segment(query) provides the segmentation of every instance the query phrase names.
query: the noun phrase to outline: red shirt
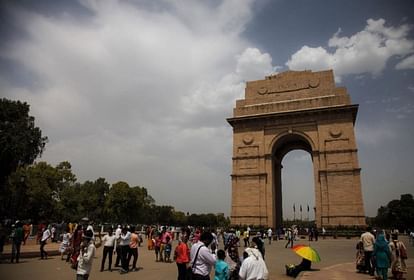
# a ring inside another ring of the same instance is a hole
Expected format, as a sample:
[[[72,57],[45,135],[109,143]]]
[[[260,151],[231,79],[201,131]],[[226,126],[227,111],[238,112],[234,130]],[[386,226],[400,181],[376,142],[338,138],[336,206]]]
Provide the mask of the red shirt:
[[[188,247],[186,243],[184,242],[180,242],[175,249],[176,262],[179,263],[188,263],[190,260],[190,252]]]

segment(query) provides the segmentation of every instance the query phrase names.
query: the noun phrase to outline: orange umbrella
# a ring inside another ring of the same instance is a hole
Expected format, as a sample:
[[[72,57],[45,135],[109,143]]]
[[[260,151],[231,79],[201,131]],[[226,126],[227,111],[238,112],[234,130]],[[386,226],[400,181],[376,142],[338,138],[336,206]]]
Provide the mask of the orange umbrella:
[[[294,252],[303,258],[304,258],[313,262],[319,262],[321,259],[317,251],[311,247],[310,246],[302,245],[294,245],[292,249]]]

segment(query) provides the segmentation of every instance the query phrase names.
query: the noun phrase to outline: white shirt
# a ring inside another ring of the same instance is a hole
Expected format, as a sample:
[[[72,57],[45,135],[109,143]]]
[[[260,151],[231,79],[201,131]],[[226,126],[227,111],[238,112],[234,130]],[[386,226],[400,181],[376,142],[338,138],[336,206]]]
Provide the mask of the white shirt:
[[[118,227],[115,232],[115,235],[117,239],[120,237],[122,230],[120,227]]]
[[[267,232],[268,237],[272,237],[272,229],[269,228]]]
[[[216,255],[212,254],[209,249],[205,246],[203,242],[199,241],[198,242],[194,244],[191,248],[190,257],[191,261],[190,263],[191,267],[194,261],[195,260],[195,264],[193,269],[193,273],[205,276],[209,275],[212,268],[215,264],[216,260]],[[200,248],[196,261],[195,257],[199,248]]]
[[[93,225],[88,225],[86,230],[88,231],[88,230],[92,231],[92,240],[95,240],[95,235],[94,230],[92,226]]]
[[[265,263],[259,250],[258,250],[254,248],[249,248],[245,250],[249,255],[250,256],[245,259],[244,259],[240,268],[239,275],[241,280],[255,280],[268,279],[268,271]]]
[[[93,243],[94,242],[89,242],[87,250],[82,250],[84,251],[80,253],[78,257],[78,261],[77,274],[84,275],[86,274],[89,275],[91,271],[93,259],[94,258],[96,249]]]
[[[369,232],[366,232],[362,234],[360,239],[363,243],[364,249],[364,251],[373,251],[374,249],[375,238],[373,234]]]
[[[107,234],[102,238],[101,242],[103,243],[103,246],[108,247],[114,247],[115,250],[116,247],[116,239],[117,239],[115,235],[108,236],[110,235],[108,234]]]
[[[69,233],[65,233],[64,235],[63,233],[62,240],[62,244],[65,245],[69,245],[70,243],[71,234]]]
[[[45,229],[47,230],[44,230],[41,241],[45,241],[50,238],[51,234],[51,233],[49,229]]]
[[[120,246],[124,246],[128,245],[128,247],[131,239],[131,232],[127,231],[127,233],[125,234],[121,234],[120,236],[120,240],[119,244]]]

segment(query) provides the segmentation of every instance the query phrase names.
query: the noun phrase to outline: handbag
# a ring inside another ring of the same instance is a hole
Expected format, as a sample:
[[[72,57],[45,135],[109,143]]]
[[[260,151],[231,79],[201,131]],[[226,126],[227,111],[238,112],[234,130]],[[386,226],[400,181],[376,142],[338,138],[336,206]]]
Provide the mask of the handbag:
[[[204,245],[201,245],[198,249],[196,253],[196,255],[193,263],[192,266],[188,267],[187,269],[186,276],[186,280],[192,280],[193,278],[193,270],[195,266],[196,261],[200,250]]]

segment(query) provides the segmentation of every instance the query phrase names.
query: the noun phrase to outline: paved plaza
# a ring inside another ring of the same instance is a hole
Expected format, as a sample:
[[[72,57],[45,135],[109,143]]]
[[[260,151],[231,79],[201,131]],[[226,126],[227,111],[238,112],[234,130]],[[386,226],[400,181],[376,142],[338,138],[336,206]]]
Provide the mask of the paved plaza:
[[[328,238],[324,240],[322,238],[317,242],[308,242],[305,238],[295,244],[309,244],[319,252],[322,260],[320,263],[313,264],[314,271],[302,273],[298,278],[302,280],[327,279],[365,280],[375,279],[369,275],[356,273],[354,261],[356,252],[355,247],[357,239],[334,239]],[[26,258],[22,258],[20,264],[10,264],[9,260],[3,260],[0,266],[0,280],[32,280],[36,279],[43,280],[71,280],[75,279],[75,270],[71,269],[67,262],[60,260],[60,256],[52,256],[47,260],[40,260],[39,257]],[[146,247],[140,247],[138,265],[141,269],[136,272],[120,275],[117,268],[112,272],[107,271],[99,272],[102,252],[102,247],[97,249],[97,254],[93,264],[93,270],[90,277],[91,280],[98,279],[106,280],[127,279],[140,279],[153,280],[176,279],[177,275],[177,269],[175,263],[163,263],[155,262],[155,258],[154,251],[148,251]],[[301,259],[290,249],[284,247],[285,241],[275,241],[270,245],[266,243],[266,253],[265,260],[270,273],[270,279],[293,279],[286,276],[284,265],[288,263],[299,263]],[[407,263],[409,271],[407,278],[409,280],[414,280],[414,247],[408,243],[408,238],[402,237],[402,239],[408,248],[408,258]],[[37,252],[39,247],[33,243],[22,247],[22,252]],[[49,244],[45,246],[48,251],[57,250],[59,244]],[[6,246],[5,253],[10,252],[10,246]],[[244,248],[240,248],[241,253]]]

